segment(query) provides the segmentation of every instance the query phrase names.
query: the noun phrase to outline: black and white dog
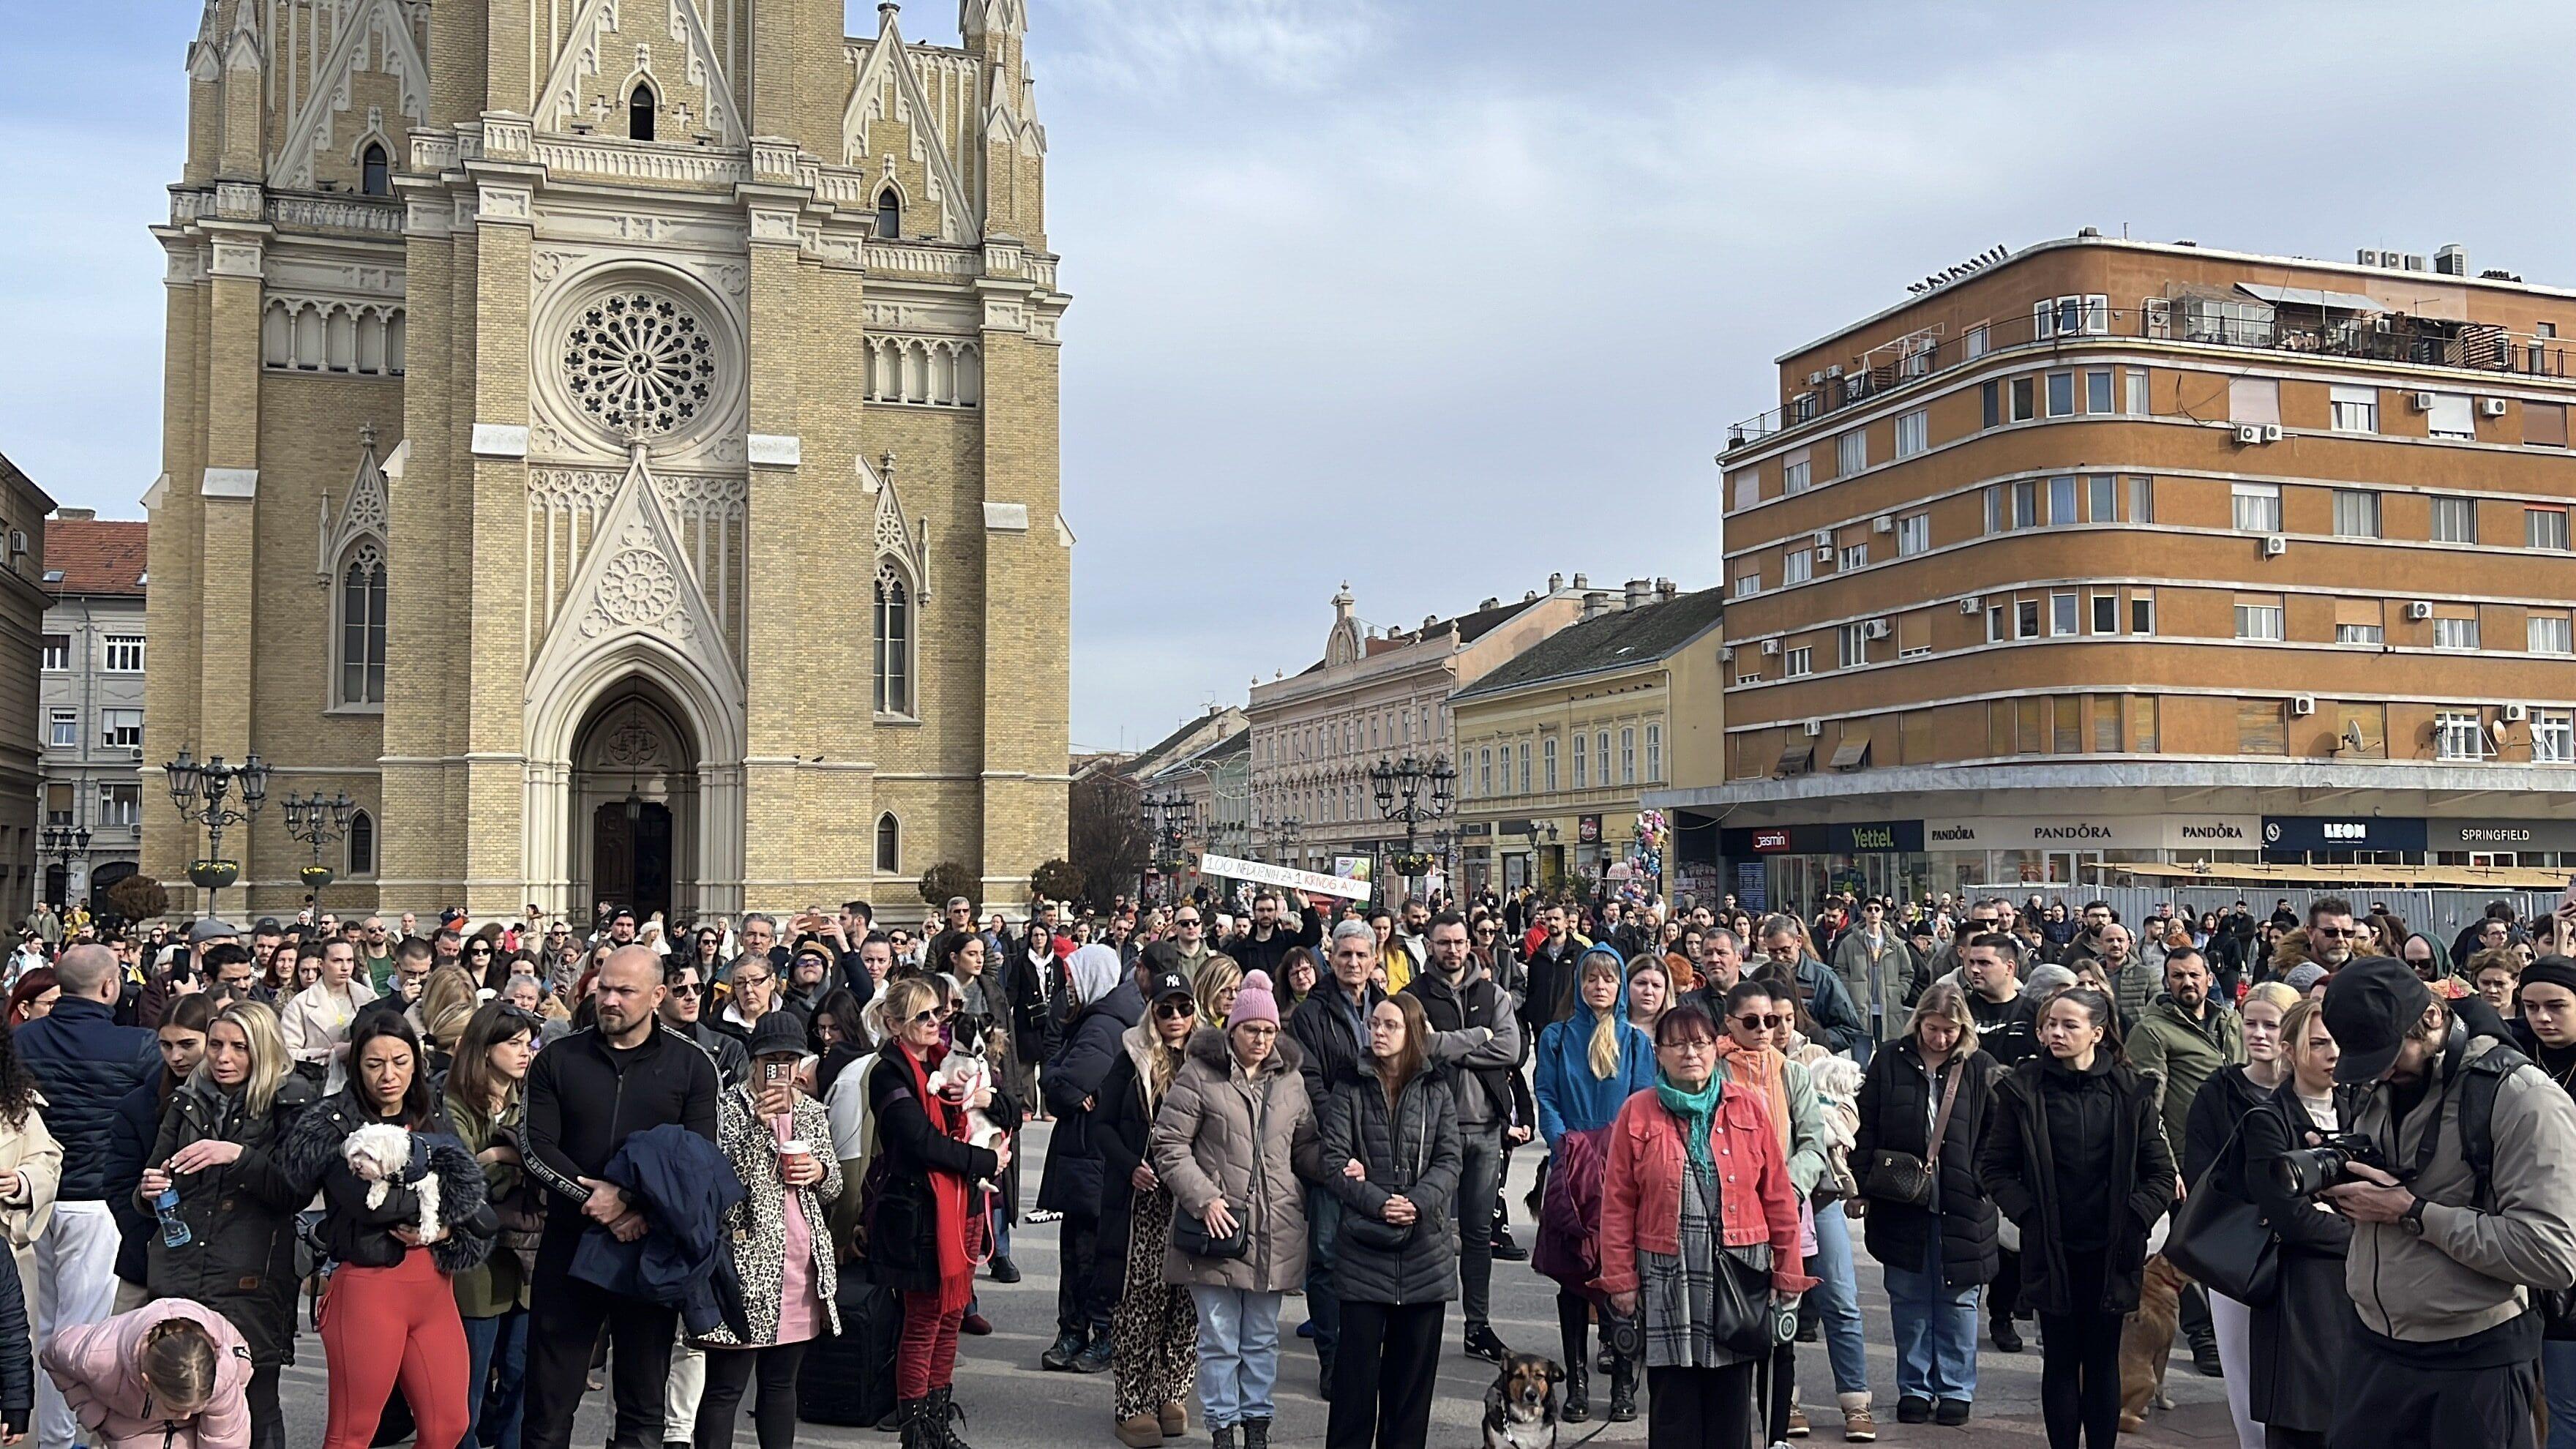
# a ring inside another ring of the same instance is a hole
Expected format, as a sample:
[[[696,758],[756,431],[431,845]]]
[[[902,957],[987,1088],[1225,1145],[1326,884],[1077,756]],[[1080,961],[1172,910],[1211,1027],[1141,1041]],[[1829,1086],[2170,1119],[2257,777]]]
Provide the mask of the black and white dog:
[[[1555,1449],[1558,1433],[1558,1386],[1565,1374],[1560,1364],[1539,1354],[1515,1353],[1504,1360],[1497,1380],[1487,1391],[1482,1425],[1484,1449]]]

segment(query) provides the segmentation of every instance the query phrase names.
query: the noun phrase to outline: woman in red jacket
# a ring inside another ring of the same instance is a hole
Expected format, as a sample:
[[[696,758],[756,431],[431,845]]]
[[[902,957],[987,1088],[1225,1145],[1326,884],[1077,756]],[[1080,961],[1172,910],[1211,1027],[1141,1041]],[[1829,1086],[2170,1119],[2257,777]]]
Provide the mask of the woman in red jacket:
[[[1630,1096],[1611,1126],[1602,1202],[1599,1287],[1620,1315],[1643,1314],[1649,1391],[1649,1449],[1730,1449],[1754,1439],[1757,1422],[1756,1368],[1769,1354],[1746,1354],[1718,1340],[1721,1276],[1731,1274],[1787,1304],[1817,1281],[1801,1274],[1799,1204],[1761,1097],[1716,1078],[1720,1032],[1703,1007],[1688,1002],[1669,1009],[1656,1024],[1656,1085]]]

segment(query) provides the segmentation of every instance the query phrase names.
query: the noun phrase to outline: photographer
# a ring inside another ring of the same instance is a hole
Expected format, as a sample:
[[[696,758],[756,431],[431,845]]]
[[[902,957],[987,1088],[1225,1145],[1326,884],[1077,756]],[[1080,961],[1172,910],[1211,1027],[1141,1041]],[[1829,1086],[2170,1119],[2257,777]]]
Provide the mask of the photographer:
[[[2341,1377],[2344,1393],[2331,1443],[2339,1449],[2491,1449],[2532,1444],[2532,1402],[2543,1327],[2530,1290],[2576,1286],[2576,1103],[2502,1039],[2472,1034],[2444,1000],[2398,959],[2357,958],[2335,974],[2324,998],[2323,1017],[2341,1053],[2334,1076],[2344,1086],[2351,1137],[2330,1145],[2346,1153],[2290,1154],[2283,1163],[2341,1169],[2321,1195],[2354,1223],[2345,1285],[2361,1320],[2356,1361]]]

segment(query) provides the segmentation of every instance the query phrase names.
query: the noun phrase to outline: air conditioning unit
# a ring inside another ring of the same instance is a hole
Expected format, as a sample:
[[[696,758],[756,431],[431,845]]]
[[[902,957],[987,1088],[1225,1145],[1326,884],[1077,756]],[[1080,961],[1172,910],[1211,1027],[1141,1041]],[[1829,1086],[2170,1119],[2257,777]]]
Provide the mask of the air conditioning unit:
[[[1721,662],[1732,662],[1735,656],[1735,650],[1733,646],[1720,646],[1719,655]]]
[[[1873,519],[1873,532],[1880,535],[1892,534],[1896,528],[1892,516],[1882,515]]]
[[[2266,558],[2280,557],[2286,554],[2288,541],[2284,536],[2274,535],[2265,537],[2262,547],[2262,556]]]
[[[2487,397],[2480,400],[2480,413],[2484,416],[2494,418],[2505,416],[2507,409],[2506,399],[2498,397]]]
[[[1820,529],[1813,534],[1813,543],[1820,548],[1830,548],[1836,541],[1834,531],[1830,529]]]
[[[1863,625],[1862,637],[1867,640],[1878,640],[1887,638],[1890,633],[1890,623],[1885,619],[1872,619]]]
[[[2262,426],[2254,424],[2239,424],[2235,431],[2237,443],[2241,445],[2256,445],[2263,441]]]
[[[1812,371],[1807,376],[1806,382],[1809,387],[1819,387],[1825,380],[1825,374],[1821,371]]]
[[[1761,647],[1761,653],[1765,656],[1777,656],[1781,651],[1780,641],[1776,639],[1763,640]]]
[[[1814,550],[1814,560],[1819,563],[1831,563],[1835,557],[1835,550],[1830,544],[1816,546]]]
[[[2420,622],[2428,620],[2432,617],[2432,605],[2425,601],[2411,601],[2406,606],[2406,617],[2409,621]]]
[[[2302,694],[2292,696],[2288,702],[2288,712],[2291,717],[2298,718],[2312,716],[2316,710],[2316,700],[2314,696]]]
[[[1810,737],[1817,737],[1821,735],[1822,729],[1822,720],[1811,718],[1803,722],[1803,733]]]
[[[2502,715],[2504,721],[2518,723],[2528,720],[2529,706],[2521,703],[2510,703],[2503,706]]]
[[[1824,371],[1824,377],[1829,378],[1838,378],[1843,375],[1844,369],[1839,363],[1828,366]]]
[[[1960,614],[1972,617],[1980,613],[1981,603],[1981,598],[1971,596],[1960,600]]]
[[[2284,437],[2284,430],[2280,424],[2273,423],[2262,425],[2262,441],[2269,443],[2282,441]]]
[[[2414,391],[2409,394],[2410,406],[2414,412],[2430,412],[2434,405],[2434,394],[2429,391]]]

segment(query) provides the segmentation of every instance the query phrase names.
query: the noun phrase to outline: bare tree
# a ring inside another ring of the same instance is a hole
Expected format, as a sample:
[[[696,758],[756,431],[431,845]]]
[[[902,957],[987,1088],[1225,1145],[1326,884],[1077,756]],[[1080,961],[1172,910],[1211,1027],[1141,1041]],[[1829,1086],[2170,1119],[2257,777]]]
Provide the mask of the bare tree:
[[[1151,853],[1151,834],[1143,819],[1140,790],[1130,781],[1104,770],[1074,783],[1070,792],[1068,827],[1069,859],[1082,875],[1081,905],[1103,911],[1122,893],[1133,899],[1141,894],[1142,877]]]

